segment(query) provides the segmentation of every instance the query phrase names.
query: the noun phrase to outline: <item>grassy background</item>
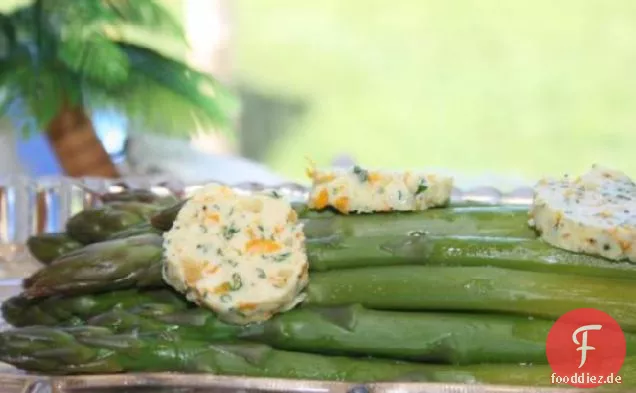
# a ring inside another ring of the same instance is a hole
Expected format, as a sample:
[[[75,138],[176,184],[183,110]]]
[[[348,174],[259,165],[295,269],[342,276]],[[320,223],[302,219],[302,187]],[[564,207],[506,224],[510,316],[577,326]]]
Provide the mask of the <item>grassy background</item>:
[[[241,150],[245,156],[267,163],[280,172],[295,179],[302,179],[306,155],[324,166],[339,154],[349,154],[365,165],[384,167],[441,167],[471,175],[490,172],[533,179],[546,173],[579,172],[596,162],[618,167],[636,175],[636,156],[631,152],[636,142],[636,2],[632,0],[510,0],[228,0],[234,9],[236,83],[242,95],[245,111],[242,121]],[[178,14],[183,0],[161,0]],[[3,0],[3,8],[27,0]]]
[[[301,178],[306,155],[326,165],[334,156],[346,152],[367,165],[393,167],[443,167],[469,174],[490,171],[532,179],[545,173],[580,172],[595,162],[616,166],[636,175],[636,156],[631,152],[636,143],[636,2],[629,0],[564,0],[556,1],[441,0],[239,0],[236,4],[236,60],[239,81],[257,98],[246,102],[247,117],[243,144],[245,153],[294,178]]]

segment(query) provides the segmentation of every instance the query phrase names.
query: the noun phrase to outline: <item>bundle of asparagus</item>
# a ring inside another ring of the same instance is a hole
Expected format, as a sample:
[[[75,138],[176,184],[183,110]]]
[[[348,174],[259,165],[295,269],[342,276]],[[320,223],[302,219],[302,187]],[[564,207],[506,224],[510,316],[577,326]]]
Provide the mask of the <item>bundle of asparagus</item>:
[[[356,304],[344,306],[307,306],[282,314],[263,323],[241,326],[223,323],[209,310],[192,306],[182,301],[180,296],[167,289],[134,293],[122,291],[63,299],[47,299],[37,302],[16,298],[9,302],[4,313],[15,326],[87,325],[105,327],[118,334],[131,332],[154,333],[169,333],[184,339],[217,341],[221,340],[238,339],[266,344],[278,349],[336,355],[364,356],[459,365],[490,363],[520,363],[545,364],[545,339],[552,324],[551,320],[509,315],[443,312],[408,312],[375,310]],[[626,333],[628,352],[635,348],[635,335]]]
[[[636,265],[624,262],[609,263],[604,259],[556,249],[536,239],[534,233],[526,227],[527,212],[521,208],[504,206],[459,206],[413,214],[399,213],[347,217],[315,214],[304,223],[310,267],[315,272],[354,268],[405,265],[452,267],[489,267],[602,278],[636,279]],[[125,286],[152,287],[164,285],[158,265],[162,248],[162,240],[158,232],[164,231],[168,222],[172,222],[178,209],[170,207],[151,217],[152,226],[147,222],[137,222],[126,228],[125,222],[120,221],[121,231],[107,234],[107,240],[58,257],[58,262],[40,271],[25,281],[25,296],[30,297],[58,294],[75,294],[87,291],[108,290]],[[70,220],[77,223],[101,222],[86,212],[99,211],[104,221],[115,221],[119,215],[100,208],[82,212]],[[51,253],[49,244],[39,240],[50,235],[33,236],[31,243],[33,254]]]
[[[3,316],[16,328],[0,333],[0,360],[30,371],[64,374],[152,371],[214,372],[218,374],[365,381],[410,380],[550,385],[551,368],[546,364],[545,341],[553,321],[565,312],[579,307],[594,307],[613,315],[625,330],[629,356],[636,346],[636,307],[628,300],[636,294],[634,265],[560,250],[541,243],[527,225],[527,209],[508,206],[460,205],[414,213],[390,213],[346,216],[307,210],[305,206],[295,206],[304,224],[311,275],[304,304],[261,323],[240,326],[222,322],[209,310],[195,306],[166,285],[162,278],[162,232],[169,230],[183,202],[162,210],[159,205],[144,205],[143,213],[116,205],[85,211],[70,219],[67,234],[37,236],[30,243],[35,255],[45,255],[51,263],[24,282],[24,293],[2,304]],[[635,361],[629,358],[622,373],[625,381],[636,381]],[[77,236],[79,225],[88,230]]]
[[[71,328],[55,328],[34,326],[4,333],[0,337],[0,345],[5,351],[2,356],[4,360],[25,369],[53,374],[63,373],[84,374],[128,372],[133,371],[179,371],[276,378],[316,379],[346,381],[407,381],[505,384],[538,386],[545,385],[551,371],[549,366],[491,365],[450,366],[376,359],[329,356],[275,349],[265,345],[236,340],[215,342],[185,339],[178,336],[134,333],[117,334],[106,328],[87,326]],[[626,379],[636,375],[636,361],[627,358],[623,373]]]
[[[97,208],[87,209],[75,215],[68,221],[65,233],[47,233],[29,238],[27,244],[28,249],[37,260],[47,265],[57,258],[71,251],[81,248],[86,244],[112,239],[127,237],[134,234],[149,233],[162,233],[150,225],[150,219],[162,211],[165,216],[167,209],[180,203],[175,195],[159,196],[147,190],[139,189],[132,189],[119,192],[102,194],[99,198],[103,205]]]

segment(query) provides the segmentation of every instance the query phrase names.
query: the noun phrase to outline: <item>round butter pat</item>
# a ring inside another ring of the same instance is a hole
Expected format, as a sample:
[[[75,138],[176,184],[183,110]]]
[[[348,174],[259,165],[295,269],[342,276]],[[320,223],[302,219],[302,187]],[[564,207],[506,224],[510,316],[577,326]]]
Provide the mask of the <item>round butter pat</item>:
[[[565,177],[561,179],[543,179],[536,185],[533,203],[530,212],[530,225],[538,231],[542,239],[553,246],[567,250],[599,256],[613,260],[627,260],[636,262],[636,184],[623,172],[594,165],[590,171],[577,178]]]
[[[221,320],[231,323],[242,324],[267,320],[276,313],[283,312],[292,308],[304,299],[303,291],[308,282],[308,262],[304,244],[305,240],[302,226],[290,204],[284,200],[268,195],[239,195],[228,187],[214,184],[205,186],[195,192],[179,212],[171,230],[164,234],[164,256],[163,278],[168,284],[185,295],[191,301],[215,311]]]
[[[355,213],[366,213],[396,211],[419,211],[446,205],[450,200],[453,188],[453,178],[407,171],[403,172],[395,172],[375,170],[369,170],[355,166],[349,169],[339,169],[323,170],[315,168],[308,169],[308,174],[312,181],[312,188],[310,192],[308,206],[312,209],[321,210],[327,207],[331,207],[344,214]]]

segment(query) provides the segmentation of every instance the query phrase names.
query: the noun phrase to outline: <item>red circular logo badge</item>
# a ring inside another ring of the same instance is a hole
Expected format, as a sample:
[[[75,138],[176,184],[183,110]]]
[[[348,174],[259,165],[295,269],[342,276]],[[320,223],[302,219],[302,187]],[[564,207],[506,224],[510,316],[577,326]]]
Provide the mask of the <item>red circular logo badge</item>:
[[[547,359],[552,369],[551,382],[555,384],[567,384],[575,387],[586,388],[596,387],[601,385],[622,383],[619,373],[626,356],[626,343],[624,334],[619,324],[608,314],[599,310],[590,308],[584,308],[570,311],[559,318],[552,327],[548,335],[546,346]]]

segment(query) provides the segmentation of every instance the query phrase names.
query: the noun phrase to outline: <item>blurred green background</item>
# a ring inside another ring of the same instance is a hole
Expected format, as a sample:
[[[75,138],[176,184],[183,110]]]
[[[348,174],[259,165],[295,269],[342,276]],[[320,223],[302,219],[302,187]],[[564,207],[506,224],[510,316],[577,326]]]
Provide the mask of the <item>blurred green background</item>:
[[[337,155],[349,155],[364,165],[395,168],[445,168],[468,175],[492,172],[533,180],[542,175],[584,171],[593,163],[603,163],[636,174],[636,159],[631,152],[636,143],[636,0],[536,0],[532,1],[470,0],[228,0],[232,10],[234,83],[241,93],[245,109],[241,123],[240,152],[296,180],[302,179],[307,155],[321,165],[328,165]],[[179,14],[182,0],[162,0]]]
[[[543,174],[583,170],[596,161],[636,173],[636,158],[631,150],[636,144],[636,2],[632,0],[559,0],[509,1],[487,0],[346,0],[297,1],[293,0],[239,0],[236,12],[238,80],[243,83],[302,103],[303,108],[271,141],[261,158],[280,172],[300,178],[306,154],[325,165],[337,154],[348,153],[367,165],[392,167],[443,167],[467,173],[490,171],[533,178]]]
[[[490,171],[533,178],[547,173],[578,172],[597,161],[636,173],[636,158],[631,151],[636,144],[636,2],[631,0],[559,0],[509,1],[487,0],[345,0],[296,1],[292,0],[238,0],[236,10],[236,63],[240,82],[292,101],[300,108],[272,138],[266,150],[256,156],[288,176],[301,177],[306,154],[325,165],[336,155],[346,152],[367,165],[393,167],[443,167],[469,174]]]

